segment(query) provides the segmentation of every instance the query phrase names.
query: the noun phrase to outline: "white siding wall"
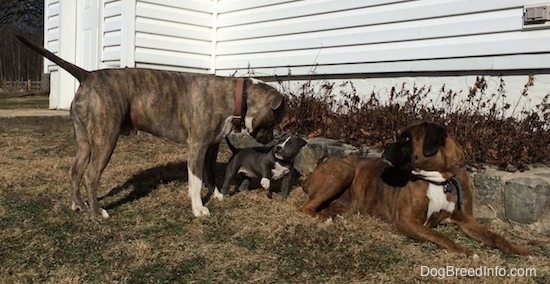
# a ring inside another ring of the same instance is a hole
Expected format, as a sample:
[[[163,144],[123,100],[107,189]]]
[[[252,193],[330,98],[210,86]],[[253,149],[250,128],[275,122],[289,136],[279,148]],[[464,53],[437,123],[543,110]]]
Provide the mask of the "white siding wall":
[[[72,0],[44,0],[44,9],[44,46],[51,51],[69,62],[76,62],[75,40],[76,30],[76,1]],[[50,73],[50,102],[49,107],[52,109],[68,109],[74,93],[78,85],[76,80],[67,72],[59,68],[48,60],[45,60],[44,71]]]
[[[44,46],[53,53],[58,54],[59,52],[59,37],[60,5],[59,0],[46,0],[44,10]],[[48,60],[45,60],[44,68],[44,72],[48,73],[52,70],[57,70],[58,67]]]
[[[60,7],[59,0],[45,0],[44,15],[44,46],[53,53],[59,54],[59,35]],[[53,64],[50,60],[44,59],[44,73],[50,73],[50,85],[49,108],[54,109],[59,108],[60,94],[60,81],[59,77],[58,66]]]
[[[102,31],[103,35],[101,52],[100,54],[102,67],[123,67],[121,63],[122,57],[122,48],[121,48],[123,36],[123,0],[104,0],[103,10]],[[132,33],[131,31],[127,31],[128,33]],[[132,2],[127,4],[133,4]]]
[[[541,3],[550,3],[550,0],[368,0],[308,0],[300,1],[276,0],[102,0],[100,8],[100,68],[117,67],[139,67],[213,73],[220,75],[242,75],[250,71],[255,77],[293,75],[292,79],[313,75],[329,78],[360,78],[356,85],[364,87],[363,93],[377,92],[384,97],[384,91],[403,82],[425,81],[435,88],[456,83],[457,88],[467,89],[477,73],[497,76],[502,73],[515,76],[509,80],[526,83],[528,73],[536,74],[537,90],[535,96],[541,98],[550,92],[550,29],[522,30],[523,6]],[[45,47],[74,63],[74,27],[76,8],[73,0],[45,0]],[[52,71],[51,108],[67,108],[73,93],[62,72],[57,72],[57,67],[46,61],[45,72]],[[518,90],[522,88],[521,84],[506,86]]]
[[[153,68],[183,70],[190,70],[202,72],[208,72],[211,65],[213,8],[213,1],[205,0],[138,0],[135,10],[136,15],[135,30],[135,60],[136,66]]]
[[[550,68],[550,29],[522,31],[523,6],[541,2],[541,0],[498,0],[428,0],[416,1],[382,0],[367,1],[359,0],[338,1],[332,0],[286,1],[277,0],[265,1],[220,0],[218,9],[219,13],[217,42],[216,73],[223,75],[231,74],[237,69],[252,68],[256,75],[286,75],[290,70],[293,75],[365,73],[454,71],[527,69]]]

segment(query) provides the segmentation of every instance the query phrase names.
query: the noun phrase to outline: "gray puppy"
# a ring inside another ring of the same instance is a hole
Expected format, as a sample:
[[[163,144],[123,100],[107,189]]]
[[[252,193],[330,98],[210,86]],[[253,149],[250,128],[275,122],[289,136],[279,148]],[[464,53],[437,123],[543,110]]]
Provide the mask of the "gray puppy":
[[[260,179],[260,184],[263,188],[268,190],[268,197],[272,199],[273,188],[271,184],[274,181],[282,179],[281,194],[285,197],[289,195],[292,178],[292,172],[294,168],[294,160],[300,150],[307,142],[303,139],[294,135],[289,135],[280,139],[279,143],[273,146],[259,147],[254,147],[239,149],[232,145],[228,138],[226,137],[227,144],[233,153],[233,154],[227,166],[222,191],[223,194],[228,194],[232,182],[238,177],[241,182],[239,189],[247,189],[250,179]]]

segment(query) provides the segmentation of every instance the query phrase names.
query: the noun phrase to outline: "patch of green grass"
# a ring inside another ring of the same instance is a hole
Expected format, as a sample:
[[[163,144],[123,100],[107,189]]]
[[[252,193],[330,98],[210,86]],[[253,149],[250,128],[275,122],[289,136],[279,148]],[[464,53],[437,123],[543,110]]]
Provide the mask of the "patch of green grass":
[[[237,245],[238,245],[249,250],[256,250],[261,248],[264,243],[264,237],[256,233],[252,233],[247,235],[236,238]]]
[[[206,257],[198,255],[190,257],[179,263],[173,268],[170,271],[170,277],[166,280],[170,280],[178,282],[182,280],[186,280],[188,282],[194,279],[194,275],[199,274],[205,267],[208,263],[208,259]]]
[[[0,93],[0,109],[47,109],[49,106],[49,96],[46,94],[32,94],[10,93]]]
[[[208,283],[211,282],[204,278],[200,279],[195,276],[205,269],[205,267],[208,263],[208,260],[202,256],[192,256],[177,263],[168,263],[158,262],[145,264],[132,271],[128,280],[128,283],[187,283],[191,282]]]
[[[226,218],[222,215],[212,216],[203,220],[203,237],[205,241],[210,242],[226,242],[235,234],[236,230],[233,223],[230,219]]]

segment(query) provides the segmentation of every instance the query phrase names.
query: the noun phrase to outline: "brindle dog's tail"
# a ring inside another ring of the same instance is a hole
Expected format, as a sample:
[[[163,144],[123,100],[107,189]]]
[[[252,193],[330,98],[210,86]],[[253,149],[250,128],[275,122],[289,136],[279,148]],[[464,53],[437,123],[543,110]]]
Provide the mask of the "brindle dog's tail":
[[[90,72],[79,67],[62,59],[56,55],[39,45],[20,35],[16,35],[19,40],[27,46],[58,65],[62,68],[67,71],[71,74],[80,82],[84,81]]]
[[[233,154],[237,153],[239,149],[237,148],[231,143],[229,138],[227,137],[229,136],[225,136],[225,139],[227,144],[229,148]]]

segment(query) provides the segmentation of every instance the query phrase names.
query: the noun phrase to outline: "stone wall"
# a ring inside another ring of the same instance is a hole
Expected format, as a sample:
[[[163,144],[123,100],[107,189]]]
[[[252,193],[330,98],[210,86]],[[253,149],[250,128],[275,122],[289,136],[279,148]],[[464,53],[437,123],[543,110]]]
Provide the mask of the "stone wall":
[[[545,234],[550,235],[550,167],[541,165],[539,166],[532,166],[530,170],[523,172],[505,172],[490,168],[471,174],[473,185],[474,185],[476,201],[475,212],[477,218],[498,219],[512,222],[518,224],[527,225],[533,229]]]
[[[470,176],[474,191],[474,214],[476,218],[488,220],[499,220],[526,226],[541,233],[550,235],[550,167],[542,165],[533,165],[530,170],[523,172],[509,172],[499,171],[490,167],[484,170],[470,173]],[[295,161],[295,167],[302,176],[308,176],[314,169],[318,163],[329,157],[353,154],[375,157],[379,157],[382,152],[366,148],[361,149],[332,139],[320,138],[310,138],[308,144],[300,152]],[[233,144],[239,148],[261,145],[245,134],[234,134],[229,137]]]

